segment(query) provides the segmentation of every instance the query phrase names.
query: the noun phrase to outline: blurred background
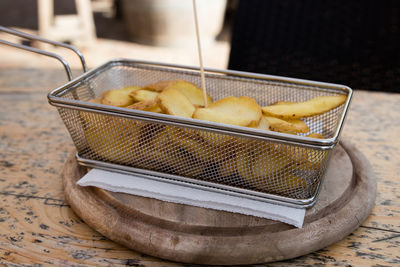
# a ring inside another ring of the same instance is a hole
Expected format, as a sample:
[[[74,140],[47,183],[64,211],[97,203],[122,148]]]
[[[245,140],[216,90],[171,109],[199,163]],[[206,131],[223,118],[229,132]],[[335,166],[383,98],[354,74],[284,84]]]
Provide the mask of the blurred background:
[[[1,0],[0,5],[0,25],[13,28],[54,40],[71,43],[82,51],[90,68],[96,67],[112,58],[125,58],[191,65],[198,65],[198,58],[193,18],[192,1],[170,0],[69,0]],[[230,25],[225,25],[225,14],[231,5],[225,0],[198,0],[198,6],[199,18],[203,32],[202,41],[204,62],[208,67],[226,68],[230,48],[229,39]],[[28,67],[59,67],[58,63],[40,56],[34,55],[7,47],[0,46],[1,67],[23,66]],[[79,68],[79,61],[63,49],[55,49],[51,47],[46,47],[68,58],[74,68]],[[210,21],[205,12],[217,6],[218,17]],[[0,33],[0,37],[7,40],[16,39]],[[88,3],[89,9],[80,7],[84,2]]]
[[[400,92],[400,1],[395,0],[335,1],[301,0],[297,1],[282,0],[197,0],[204,66],[212,68],[240,70],[344,84],[356,89]],[[0,25],[13,28],[54,40],[71,43],[81,49],[90,68],[96,67],[112,58],[126,58],[187,65],[198,65],[198,59],[192,5],[192,1],[172,0],[1,0],[0,5]],[[62,69],[56,61],[1,45],[0,50],[0,70],[19,68],[32,69],[37,68]],[[79,69],[79,61],[71,54],[63,49],[42,46],[36,43],[24,41],[0,32],[0,38],[48,49],[68,58],[74,69]]]

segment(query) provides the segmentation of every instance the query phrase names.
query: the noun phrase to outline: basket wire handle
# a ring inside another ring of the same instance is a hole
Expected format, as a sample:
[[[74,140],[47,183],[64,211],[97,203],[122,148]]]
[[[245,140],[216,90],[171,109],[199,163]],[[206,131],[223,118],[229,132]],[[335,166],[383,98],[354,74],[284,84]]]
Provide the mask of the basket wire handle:
[[[72,50],[79,58],[81,62],[84,73],[87,71],[86,63],[82,54],[78,49],[70,45],[64,43],[53,41],[37,36],[36,36],[19,31],[11,29],[6,27],[0,26],[0,31],[2,31],[14,35],[28,39],[42,42],[54,45],[55,46],[60,46]],[[0,43],[6,45],[14,47],[39,54],[54,58],[61,62],[63,65],[68,77],[68,80],[71,81],[72,79],[72,73],[70,68],[67,62],[60,56],[54,53],[45,51],[41,49],[36,48],[3,40],[0,39]]]

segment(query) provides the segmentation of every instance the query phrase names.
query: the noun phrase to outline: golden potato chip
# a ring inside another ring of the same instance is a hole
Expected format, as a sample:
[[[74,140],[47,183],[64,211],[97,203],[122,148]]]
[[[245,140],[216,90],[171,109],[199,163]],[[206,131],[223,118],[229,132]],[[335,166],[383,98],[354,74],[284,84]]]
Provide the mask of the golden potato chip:
[[[163,113],[163,112],[159,105],[156,102],[156,104],[148,108],[142,109],[145,111],[157,113]]]
[[[283,101],[278,101],[272,104],[273,105],[288,104],[294,104],[297,102]]]
[[[161,109],[155,100],[151,100],[147,101],[141,101],[130,105],[125,108],[140,110],[157,113],[162,113],[162,111]]]
[[[141,143],[138,148],[135,156],[142,158],[141,162],[139,164],[140,167],[157,171],[163,171],[163,169],[174,170],[179,175],[194,177],[199,175],[203,172],[202,165],[193,165],[193,159],[189,157],[177,149],[173,139],[170,134],[170,131],[166,128],[156,133],[151,139]]]
[[[184,94],[177,90],[172,88],[163,90],[158,96],[157,102],[162,110],[168,114],[187,118],[191,118],[195,110],[195,108],[191,102],[187,98]]]
[[[219,134],[208,132],[198,131],[198,133],[197,134],[202,137],[203,140],[209,144],[214,146],[219,149],[224,149],[230,146],[236,139],[236,137],[228,135]]]
[[[137,122],[116,118],[98,118],[92,114],[82,113],[81,116],[84,122],[85,134],[85,140],[92,151],[103,159],[109,161],[125,164],[132,159],[130,155],[133,155],[136,151],[139,140],[139,132],[138,127],[140,127]]]
[[[119,90],[123,90],[129,93],[131,93],[138,90],[141,90],[142,88],[138,86],[127,86],[122,88]]]
[[[283,193],[292,190],[297,190],[298,188],[306,185],[305,180],[291,172],[293,161],[288,155],[289,151],[285,149],[276,149],[276,145],[264,143],[261,146],[239,150],[237,154],[237,161],[236,166],[240,177],[257,189],[267,192],[278,193]],[[229,174],[233,171],[222,164],[222,173]]]
[[[325,138],[322,134],[318,133],[311,133],[305,136],[307,137],[321,139],[325,139]]]
[[[268,116],[271,116],[286,119],[295,119],[307,117],[317,115],[324,113],[341,105],[346,101],[346,95],[336,95],[334,96],[322,96],[316,97],[304,102],[294,103],[284,103],[267,106],[262,108],[263,113]]]
[[[296,153],[292,153],[291,156],[294,163],[296,163],[296,164],[295,168],[301,172],[305,170],[319,171],[321,168],[321,164],[323,164],[323,161],[326,155],[325,155],[324,151],[314,150],[316,149],[303,147],[302,148],[298,148],[298,152],[297,150]]]
[[[285,154],[275,151],[275,153],[272,153],[271,146],[264,144],[259,147],[251,150],[247,149],[240,150],[237,154],[237,169],[241,177],[249,182],[255,186],[262,180],[272,175],[276,172],[284,168],[288,165],[290,161]]]
[[[270,130],[280,132],[288,132],[305,133],[309,132],[309,128],[305,122],[299,119],[285,119],[287,120],[276,118],[277,117],[266,116],[262,116],[268,121]]]
[[[179,91],[185,95],[193,105],[203,107],[205,106],[203,92],[203,90],[196,85],[192,83],[185,81],[178,81],[174,83],[173,83],[164,89],[167,89],[172,88]],[[207,94],[207,102],[209,106],[212,102],[213,104],[213,99]]]
[[[155,101],[159,93],[143,89],[142,89],[130,93],[130,97],[132,97],[134,101],[138,102],[145,101]]]
[[[142,88],[144,89],[159,92],[160,92],[167,88],[168,86],[177,82],[184,81],[182,80],[166,80],[164,81],[160,81],[156,83],[150,84],[147,85]]]
[[[102,95],[101,100],[101,104],[110,105],[120,107],[124,107],[129,105],[133,103],[135,101],[128,95],[132,92],[130,90],[118,89],[114,89],[106,91]]]
[[[182,149],[201,161],[209,163],[216,162],[223,160],[228,155],[225,152],[224,156],[221,156],[221,148],[210,144],[205,141],[198,133],[199,131],[188,129],[175,129],[173,130],[169,129],[170,136],[176,136],[171,141],[181,149]]]
[[[193,118],[203,120],[235,125],[240,126],[248,126],[252,124],[258,124],[262,116],[261,109],[255,100],[251,98],[247,97],[227,97],[213,103],[206,108],[197,108],[193,115]]]
[[[266,130],[269,131],[270,129],[270,125],[268,120],[263,116],[262,117],[259,122],[258,125],[254,126],[249,126],[249,127],[258,129],[262,130]]]

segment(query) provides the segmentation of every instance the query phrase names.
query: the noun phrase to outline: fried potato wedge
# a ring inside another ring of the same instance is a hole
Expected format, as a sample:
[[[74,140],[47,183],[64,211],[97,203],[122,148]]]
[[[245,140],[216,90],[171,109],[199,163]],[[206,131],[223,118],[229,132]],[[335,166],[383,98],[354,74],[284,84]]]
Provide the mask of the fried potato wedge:
[[[120,107],[124,107],[129,105],[133,103],[134,99],[129,95],[132,91],[128,89],[123,88],[121,89],[112,89],[107,91],[102,94],[101,100],[101,104],[110,105]]]
[[[268,121],[270,130],[280,132],[287,132],[306,133],[310,131],[310,130],[306,123],[303,121],[299,119],[285,119],[287,120],[277,118],[275,117],[267,116],[263,116],[264,119]]]
[[[136,102],[149,101],[155,101],[159,93],[143,89],[140,90],[134,91],[128,95]]]
[[[119,90],[127,91],[129,94],[135,91],[137,91],[143,89],[139,86],[127,86],[122,88]]]
[[[131,109],[143,110],[147,109],[155,105],[157,105],[156,101],[151,101],[151,100],[149,101],[143,101],[137,102],[128,106],[125,107]]]
[[[318,133],[311,133],[305,136],[307,137],[321,139],[325,139],[325,138],[322,134]]]
[[[240,126],[258,125],[259,122],[262,116],[261,109],[255,100],[251,98],[247,97],[226,97],[208,106],[208,108],[197,108],[193,115],[193,118],[203,120],[235,125]]]
[[[282,101],[278,101],[272,104],[273,105],[288,104],[295,104],[296,102]]]
[[[296,154],[291,154],[292,161],[296,164],[295,169],[298,170],[298,173],[304,173],[304,171],[311,171],[318,172],[321,170],[322,164],[326,163],[326,154],[324,151],[320,151],[310,148],[302,147],[304,148],[299,148]]]
[[[295,119],[318,115],[324,113],[341,105],[346,101],[346,95],[336,95],[334,96],[322,96],[316,97],[304,102],[294,103],[283,103],[262,107],[262,110],[265,115],[270,116],[286,119]]]
[[[270,125],[269,121],[264,117],[266,116],[262,116],[262,117],[259,122],[258,125],[254,126],[249,126],[249,127],[262,130],[268,130],[266,131],[270,130]]]
[[[162,111],[158,104],[157,104],[156,100],[150,100],[148,101],[143,101],[137,102],[133,104],[126,107],[126,108],[140,110],[157,113],[162,113]]]
[[[276,150],[274,152],[272,146],[264,145],[255,150],[247,151],[243,150],[237,154],[237,171],[241,177],[255,188],[268,192],[283,193],[295,190],[306,185],[305,180],[297,176],[290,172],[288,167],[292,162],[285,153],[280,152]],[[264,155],[270,155],[267,157]]]
[[[203,90],[201,88],[194,84],[186,81],[178,81],[174,83],[173,83],[164,89],[167,89],[172,88],[177,90],[184,94],[189,100],[192,104],[198,107],[203,107],[205,106],[203,94]],[[207,94],[207,104],[209,105],[214,102],[210,95]]]
[[[209,164],[220,161],[226,158],[229,155],[226,153],[221,153],[221,147],[218,147],[206,142],[202,136],[198,134],[199,131],[188,129],[176,129],[172,132],[171,130],[171,136],[175,136],[172,141],[175,144],[182,150],[185,151],[196,158],[200,160],[204,163]]]
[[[264,179],[267,177],[269,177],[280,170],[286,167],[289,163],[289,161],[285,155],[276,151],[273,156],[266,156],[267,154],[271,155],[271,148],[266,145],[264,145],[256,149],[248,150],[244,150],[240,151],[237,155],[237,168],[238,172],[242,178],[246,180],[255,186],[258,184],[260,179]]]
[[[139,123],[119,118],[103,118],[95,115],[82,112],[81,117],[84,122],[85,134],[85,139],[88,145],[93,152],[103,159],[109,161],[124,164],[132,159],[129,155],[134,154],[137,149],[139,141]]]
[[[159,92],[163,91],[165,89],[169,86],[177,82],[180,82],[184,80],[166,80],[164,81],[160,81],[156,83],[149,84],[143,87],[143,89]]]
[[[145,111],[157,113],[163,113],[163,112],[159,105],[156,102],[156,104],[148,108],[142,109]]]
[[[178,90],[171,88],[163,90],[158,96],[157,102],[163,111],[168,114],[187,118],[191,118],[195,110],[194,106],[188,99],[185,95]]]
[[[193,164],[193,159],[189,157],[176,148],[174,140],[171,136],[170,131],[165,128],[164,129],[156,133],[151,139],[146,142],[141,143],[137,151],[136,157],[140,157],[142,159],[139,165],[140,167],[157,171],[173,170],[183,176],[194,177],[200,175],[203,171],[202,166]]]
[[[214,146],[218,149],[224,150],[225,149],[229,149],[230,145],[237,139],[233,136],[226,135],[213,133],[208,132],[198,131],[198,133],[197,134],[202,137],[202,139],[210,145]]]

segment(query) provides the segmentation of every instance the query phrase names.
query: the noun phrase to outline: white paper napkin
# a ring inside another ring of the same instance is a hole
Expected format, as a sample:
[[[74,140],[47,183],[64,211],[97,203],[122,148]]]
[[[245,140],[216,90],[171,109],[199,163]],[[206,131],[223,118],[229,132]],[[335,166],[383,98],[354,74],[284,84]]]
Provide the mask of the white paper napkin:
[[[76,183],[81,186],[95,186],[109,191],[125,193],[147,197],[169,202],[184,204],[201,207],[255,216],[280,221],[301,228],[303,224],[305,213],[305,209],[301,209],[278,205],[221,193],[208,191],[181,185],[149,179],[131,174],[124,174],[97,169],[92,169]]]

